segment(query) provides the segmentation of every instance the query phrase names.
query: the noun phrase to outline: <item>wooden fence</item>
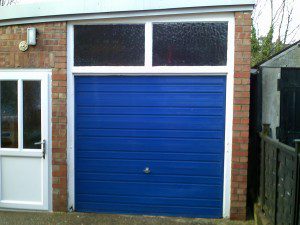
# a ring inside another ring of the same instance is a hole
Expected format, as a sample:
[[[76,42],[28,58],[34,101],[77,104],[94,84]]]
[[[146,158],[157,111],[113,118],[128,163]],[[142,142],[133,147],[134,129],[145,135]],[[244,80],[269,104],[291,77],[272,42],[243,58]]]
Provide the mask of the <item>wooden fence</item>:
[[[300,140],[296,140],[296,147],[293,148],[268,137],[267,129],[264,128],[265,132],[260,133],[261,145],[261,159],[260,182],[260,202],[263,211],[269,220],[275,225],[300,225],[300,190],[299,186],[300,176]]]

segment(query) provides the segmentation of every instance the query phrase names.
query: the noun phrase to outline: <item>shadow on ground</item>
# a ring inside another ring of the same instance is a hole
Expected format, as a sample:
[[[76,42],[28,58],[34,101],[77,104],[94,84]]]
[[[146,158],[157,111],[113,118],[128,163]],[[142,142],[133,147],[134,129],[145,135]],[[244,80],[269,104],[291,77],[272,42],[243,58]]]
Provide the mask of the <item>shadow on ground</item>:
[[[252,221],[243,222],[239,221],[219,220],[194,219],[184,218],[166,217],[144,216],[116,215],[85,213],[44,213],[22,212],[0,212],[0,224],[3,225],[70,225],[135,225],[252,225],[255,223]]]

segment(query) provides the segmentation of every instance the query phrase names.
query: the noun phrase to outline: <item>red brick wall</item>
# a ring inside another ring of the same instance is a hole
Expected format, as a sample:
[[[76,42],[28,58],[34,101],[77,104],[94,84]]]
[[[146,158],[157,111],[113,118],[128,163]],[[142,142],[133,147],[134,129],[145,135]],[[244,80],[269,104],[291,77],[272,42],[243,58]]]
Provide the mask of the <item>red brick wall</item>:
[[[0,27],[0,68],[52,68],[52,159],[53,199],[53,211],[67,211],[67,176],[66,153],[67,134],[66,125],[66,77],[66,22],[55,22],[53,23],[45,23],[26,25],[21,25],[4,27]],[[19,51],[18,46],[21,40],[26,40],[26,31],[27,27],[37,27],[38,33],[37,46],[30,46],[26,52]]]
[[[236,25],[235,30],[235,52],[234,95],[233,128],[232,165],[231,197],[231,211],[230,215],[231,219],[237,219],[242,220],[246,219],[246,208],[247,186],[248,151],[249,133],[249,115],[250,93],[250,69],[251,47],[250,39],[251,33],[251,13],[247,12],[239,12],[235,14],[235,21]]]

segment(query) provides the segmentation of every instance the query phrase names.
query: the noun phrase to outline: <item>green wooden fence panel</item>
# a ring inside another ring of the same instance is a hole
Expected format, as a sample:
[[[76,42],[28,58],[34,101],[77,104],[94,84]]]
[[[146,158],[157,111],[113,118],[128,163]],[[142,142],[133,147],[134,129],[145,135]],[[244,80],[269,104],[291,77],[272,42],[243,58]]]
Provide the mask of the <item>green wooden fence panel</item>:
[[[274,225],[300,225],[300,192],[299,188],[300,174],[300,143],[296,144],[296,148],[291,147],[270,138],[265,132],[264,134],[260,134],[261,140],[262,161],[261,165],[260,194],[260,199],[262,206],[262,208],[265,214]]]

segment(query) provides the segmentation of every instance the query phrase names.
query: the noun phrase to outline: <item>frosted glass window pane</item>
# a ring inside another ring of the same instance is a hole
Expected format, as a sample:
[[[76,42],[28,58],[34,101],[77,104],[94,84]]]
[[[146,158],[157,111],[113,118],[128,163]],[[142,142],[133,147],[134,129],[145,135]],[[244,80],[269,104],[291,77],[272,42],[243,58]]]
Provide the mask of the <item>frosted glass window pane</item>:
[[[199,23],[165,23],[153,24],[153,65],[156,66],[224,66],[227,62],[227,39],[228,27],[227,22],[203,22]]]
[[[0,82],[1,96],[1,147],[4,148],[17,148],[18,146],[18,92],[17,81],[2,81]]]
[[[74,33],[75,47],[74,45],[75,61],[75,66],[144,66],[145,44],[145,32],[144,25],[135,24],[129,25],[121,24],[123,25],[81,25],[75,26]]]

